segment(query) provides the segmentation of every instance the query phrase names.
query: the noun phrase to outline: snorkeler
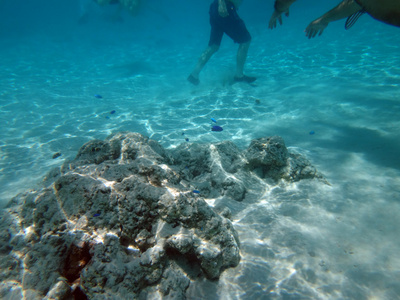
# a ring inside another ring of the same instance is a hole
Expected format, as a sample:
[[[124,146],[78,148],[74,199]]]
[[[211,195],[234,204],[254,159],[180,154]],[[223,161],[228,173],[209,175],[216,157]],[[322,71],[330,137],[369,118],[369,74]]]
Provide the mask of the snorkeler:
[[[242,0],[214,0],[210,7],[209,12],[210,16],[211,32],[208,46],[201,55],[194,69],[187,79],[192,84],[197,85],[200,83],[199,78],[199,74],[212,55],[217,52],[220,46],[222,39],[224,33],[228,35],[234,42],[239,44],[237,55],[236,68],[236,73],[234,77],[234,82],[245,82],[250,83],[255,81],[257,77],[252,77],[244,75],[243,70],[251,40],[251,37],[243,21],[237,13],[238,6],[241,4]]]
[[[400,27],[400,0],[382,0],[378,1],[374,0],[344,0],[337,6],[309,24],[305,30],[307,38],[314,38],[317,34],[321,35],[324,29],[327,27],[330,22],[346,18],[348,18],[348,22],[346,22],[346,29],[350,27],[358,18],[362,13],[366,12],[374,18],[387,24]],[[353,22],[352,15],[355,18]]]
[[[102,6],[112,4],[119,4],[125,9],[129,11],[132,15],[136,15],[138,12],[141,4],[141,0],[94,0],[96,3]]]
[[[102,6],[114,5],[117,8],[113,14],[103,16],[103,20],[104,19],[113,23],[123,22],[123,18],[122,18],[121,14],[123,10],[128,10],[131,15],[136,16],[141,8],[141,0],[79,0],[80,8],[78,23],[83,24],[87,23],[92,12],[92,5],[95,4]]]
[[[309,24],[305,30],[307,38],[314,38],[317,34],[321,35],[323,31],[328,25],[330,22],[346,18],[348,18],[346,25],[346,29],[352,26],[361,14],[365,12],[375,19],[390,25],[400,27],[400,0],[343,0],[340,4]],[[285,13],[288,17],[289,8],[292,3],[297,0],[276,0],[274,5],[275,9],[271,17],[269,24],[269,28],[274,29],[278,20],[281,25],[282,23],[281,13]]]

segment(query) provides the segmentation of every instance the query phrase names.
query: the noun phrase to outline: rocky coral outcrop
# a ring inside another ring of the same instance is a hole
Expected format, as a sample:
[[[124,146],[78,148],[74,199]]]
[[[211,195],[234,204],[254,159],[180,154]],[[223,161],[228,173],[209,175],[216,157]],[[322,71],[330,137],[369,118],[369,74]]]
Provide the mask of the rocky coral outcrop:
[[[325,182],[326,182],[324,178],[308,160],[303,156],[297,153],[290,153],[286,147],[283,139],[278,136],[274,136],[270,137],[265,137],[253,140],[248,148],[244,153],[247,160],[247,168],[262,178],[271,178],[275,180],[284,179],[290,181],[298,181],[304,179],[309,179],[318,178]]]
[[[238,235],[229,219],[230,211],[226,207],[218,214],[204,199],[223,197],[239,201],[245,200],[253,180],[264,178],[292,180],[321,177],[306,159],[296,154],[290,154],[281,138],[274,137],[255,140],[246,151],[240,151],[231,141],[214,144],[184,144],[168,152],[156,142],[136,133],[117,133],[103,141],[95,140],[83,145],[74,160],[65,162],[61,168],[51,171],[44,180],[45,188],[17,195],[1,213],[0,250],[0,298],[17,298],[23,293],[28,299],[85,299],[131,299],[151,297],[159,297],[167,299],[185,299],[185,292],[191,281],[204,277],[216,281],[224,269],[237,266],[240,260]]]

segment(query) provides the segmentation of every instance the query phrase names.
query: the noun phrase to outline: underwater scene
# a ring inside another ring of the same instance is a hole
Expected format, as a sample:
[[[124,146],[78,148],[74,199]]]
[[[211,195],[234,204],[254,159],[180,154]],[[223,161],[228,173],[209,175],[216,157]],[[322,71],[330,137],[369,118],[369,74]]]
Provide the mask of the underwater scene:
[[[225,34],[218,49],[195,79],[189,77],[208,45],[210,37],[210,0],[0,0],[0,249],[0,299],[368,299],[391,300],[400,298],[400,28],[383,23],[365,13],[346,31],[344,19],[329,23],[320,36],[308,39],[305,30],[310,23],[340,3],[336,1],[299,0],[291,5],[289,14],[272,30],[268,28],[275,1],[244,0],[237,11],[252,36],[243,74],[257,80],[237,80],[238,44]]]

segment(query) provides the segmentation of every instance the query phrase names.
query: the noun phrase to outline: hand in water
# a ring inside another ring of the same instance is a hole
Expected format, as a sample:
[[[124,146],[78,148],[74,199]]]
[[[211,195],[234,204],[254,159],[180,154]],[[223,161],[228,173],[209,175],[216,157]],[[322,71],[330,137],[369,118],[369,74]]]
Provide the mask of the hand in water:
[[[219,1],[218,4],[218,12],[221,17],[223,17],[223,18],[228,16],[229,15],[225,1]]]
[[[227,17],[229,14],[225,5],[224,6],[220,6],[218,9],[219,15],[222,17]]]
[[[309,24],[305,30],[306,34],[306,35],[309,39],[312,38],[314,38],[318,33],[318,36],[320,36],[325,28],[328,26],[328,23],[324,22],[320,19],[317,19]]]
[[[277,20],[281,26],[282,24],[282,12],[278,12],[275,10],[272,15],[270,19],[268,28],[271,29],[272,29],[276,28],[277,24]],[[287,12],[284,12],[287,17],[289,16],[289,10],[285,11]]]

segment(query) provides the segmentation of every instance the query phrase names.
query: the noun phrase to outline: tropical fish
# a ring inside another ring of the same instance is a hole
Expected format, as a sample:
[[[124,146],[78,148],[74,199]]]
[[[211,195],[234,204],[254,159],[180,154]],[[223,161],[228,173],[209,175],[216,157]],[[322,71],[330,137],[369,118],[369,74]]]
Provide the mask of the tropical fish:
[[[189,142],[189,138],[185,138],[185,141]]]
[[[310,135],[314,135],[315,133],[315,131],[310,131],[309,133]]]
[[[212,118],[211,117],[211,121],[215,123],[217,123],[216,119]]]
[[[117,111],[113,110],[109,113],[111,114],[115,114],[116,112]]]
[[[94,217],[96,217],[100,216],[100,213],[97,213],[92,216]]]
[[[215,125],[216,126],[212,126],[211,131],[223,131],[223,128],[219,126]]]
[[[193,193],[198,194],[200,194],[200,191],[198,190],[193,190]]]
[[[95,94],[94,97],[99,99],[103,98],[101,95],[97,94]]]

